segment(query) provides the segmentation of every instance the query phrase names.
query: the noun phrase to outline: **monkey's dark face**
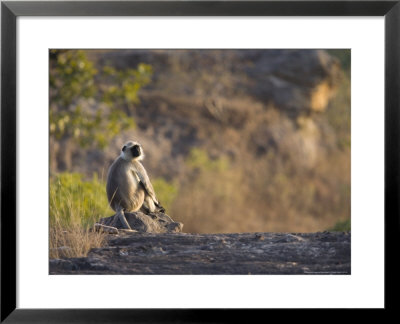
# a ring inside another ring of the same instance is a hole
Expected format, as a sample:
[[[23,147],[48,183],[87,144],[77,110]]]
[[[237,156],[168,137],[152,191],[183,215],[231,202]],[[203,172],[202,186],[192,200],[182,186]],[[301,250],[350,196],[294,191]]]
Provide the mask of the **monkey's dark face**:
[[[139,157],[141,154],[140,146],[139,145],[135,145],[131,147],[130,150],[133,158]]]

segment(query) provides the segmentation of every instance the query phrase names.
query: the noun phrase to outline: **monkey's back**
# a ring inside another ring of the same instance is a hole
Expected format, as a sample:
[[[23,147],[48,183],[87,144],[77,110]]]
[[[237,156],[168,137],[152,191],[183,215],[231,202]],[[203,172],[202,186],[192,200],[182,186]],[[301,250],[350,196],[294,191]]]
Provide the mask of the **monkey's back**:
[[[132,171],[132,163],[123,159],[119,156],[109,168],[106,188],[108,200],[111,207],[115,212],[122,208],[124,210],[133,212],[139,210],[143,203],[145,194],[143,189],[138,184],[138,182]]]

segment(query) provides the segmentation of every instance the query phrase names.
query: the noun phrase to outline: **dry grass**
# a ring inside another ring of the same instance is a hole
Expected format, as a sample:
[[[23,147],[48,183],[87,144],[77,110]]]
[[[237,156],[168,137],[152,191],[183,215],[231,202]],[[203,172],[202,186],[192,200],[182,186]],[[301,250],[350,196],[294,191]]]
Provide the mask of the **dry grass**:
[[[328,156],[317,163],[315,167],[310,169],[298,167],[295,162],[291,160],[283,161],[278,157],[271,154],[259,159],[247,157],[248,167],[244,166],[240,162],[232,163],[226,170],[198,170],[182,185],[179,196],[174,200],[169,214],[175,219],[184,223],[184,231],[200,233],[241,232],[309,232],[326,230],[333,227],[336,223],[350,218],[350,177],[348,155],[344,154]],[[328,158],[331,163],[327,163]]]
[[[309,232],[329,230],[339,223],[350,224],[351,196],[350,153],[351,148],[350,125],[350,75],[344,75],[339,86],[337,93],[325,113],[312,116],[300,116],[295,119],[289,117],[277,109],[261,107],[250,102],[236,101],[231,98],[230,104],[225,104],[226,119],[220,119],[213,130],[211,121],[205,128],[204,137],[199,126],[199,134],[204,144],[201,149],[208,153],[209,158],[224,156],[230,161],[225,169],[214,170],[200,165],[208,166],[209,162],[203,160],[197,168],[184,169],[185,179],[180,183],[179,194],[173,202],[170,214],[173,218],[184,223],[184,230],[188,232],[202,233],[267,231],[268,232]],[[230,117],[240,116],[236,124]]]
[[[225,168],[214,169],[207,167],[210,162],[204,159],[194,168],[185,170],[186,179],[180,183],[179,194],[172,204],[170,215],[175,219],[184,223],[184,231],[197,233],[240,232],[310,232],[327,230],[334,227],[336,223],[350,220],[350,190],[351,186],[350,167],[350,118],[348,85],[344,85],[339,93],[343,98],[332,102],[329,113],[321,118],[326,118],[331,126],[321,126],[310,118],[302,117],[293,121],[277,110],[272,109],[264,110],[254,107],[247,118],[241,118],[242,133],[220,125],[219,131],[210,132],[207,139],[211,144],[207,150],[210,161],[214,151],[224,152],[227,147],[234,153],[232,158],[226,157],[229,162]],[[334,119],[339,111],[341,121]]]
[[[95,176],[92,180],[84,181],[79,174],[60,174],[50,179],[50,215],[49,238],[49,258],[56,258],[85,257],[90,249],[103,246],[106,241],[106,234],[93,231],[93,224],[100,218],[110,212],[107,202],[103,181],[99,180]]]
[[[103,246],[106,240],[106,235],[102,233],[93,231],[89,228],[85,228],[79,225],[62,226],[58,223],[50,226],[50,245],[49,258],[61,258],[86,257],[90,249]]]

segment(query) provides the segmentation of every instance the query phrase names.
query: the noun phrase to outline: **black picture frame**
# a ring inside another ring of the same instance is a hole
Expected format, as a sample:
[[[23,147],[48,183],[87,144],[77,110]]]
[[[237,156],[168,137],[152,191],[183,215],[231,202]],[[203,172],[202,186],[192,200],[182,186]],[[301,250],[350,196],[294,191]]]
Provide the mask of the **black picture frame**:
[[[396,307],[395,300],[390,298],[397,292],[399,277],[394,266],[390,266],[392,259],[389,250],[396,249],[397,244],[394,240],[399,237],[400,223],[399,167],[400,157],[400,138],[399,134],[400,118],[399,108],[400,100],[400,0],[394,1],[146,1],[93,1],[89,2],[39,1],[19,2],[5,1],[1,3],[1,198],[1,322],[12,323],[91,323],[158,322],[226,322],[237,317],[237,310],[214,310],[205,314],[204,310],[104,309],[16,309],[16,276],[16,162],[17,129],[16,120],[16,19],[20,16],[384,16],[385,22],[385,213],[385,309],[392,309]]]

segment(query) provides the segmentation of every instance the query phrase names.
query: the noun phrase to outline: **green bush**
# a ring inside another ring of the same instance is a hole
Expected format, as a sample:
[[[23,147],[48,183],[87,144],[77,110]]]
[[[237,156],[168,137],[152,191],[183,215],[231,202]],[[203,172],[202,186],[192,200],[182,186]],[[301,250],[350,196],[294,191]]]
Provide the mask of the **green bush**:
[[[130,68],[120,70],[107,65],[97,70],[95,62],[88,58],[87,51],[81,50],[50,50],[49,92],[50,96],[50,108],[49,117],[50,139],[55,142],[59,142],[63,149],[63,154],[56,156],[51,156],[50,163],[58,162],[59,170],[72,170],[71,160],[73,152],[72,144],[77,144],[81,147],[95,147],[99,149],[104,149],[112,138],[123,131],[135,128],[136,126],[132,113],[139,102],[138,91],[151,82],[153,71],[151,65],[140,63],[135,70]]]
[[[198,148],[193,148],[190,152],[188,157],[186,161],[187,166],[192,169],[197,169],[204,172],[209,171],[215,171],[220,172],[229,169],[229,160],[225,157],[221,157],[217,159],[211,159],[205,150]]]
[[[157,178],[152,181],[152,182],[154,189],[158,199],[166,210],[167,214],[170,209],[172,202],[174,201],[178,194],[178,187],[177,183],[172,183],[168,182],[162,178]]]
[[[60,223],[64,226],[76,225],[80,225],[85,228],[92,225],[100,218],[108,216],[113,212],[108,204],[104,182],[98,179],[97,174],[94,174],[91,180],[84,180],[82,174],[76,173],[60,173],[50,179],[50,224]]]

